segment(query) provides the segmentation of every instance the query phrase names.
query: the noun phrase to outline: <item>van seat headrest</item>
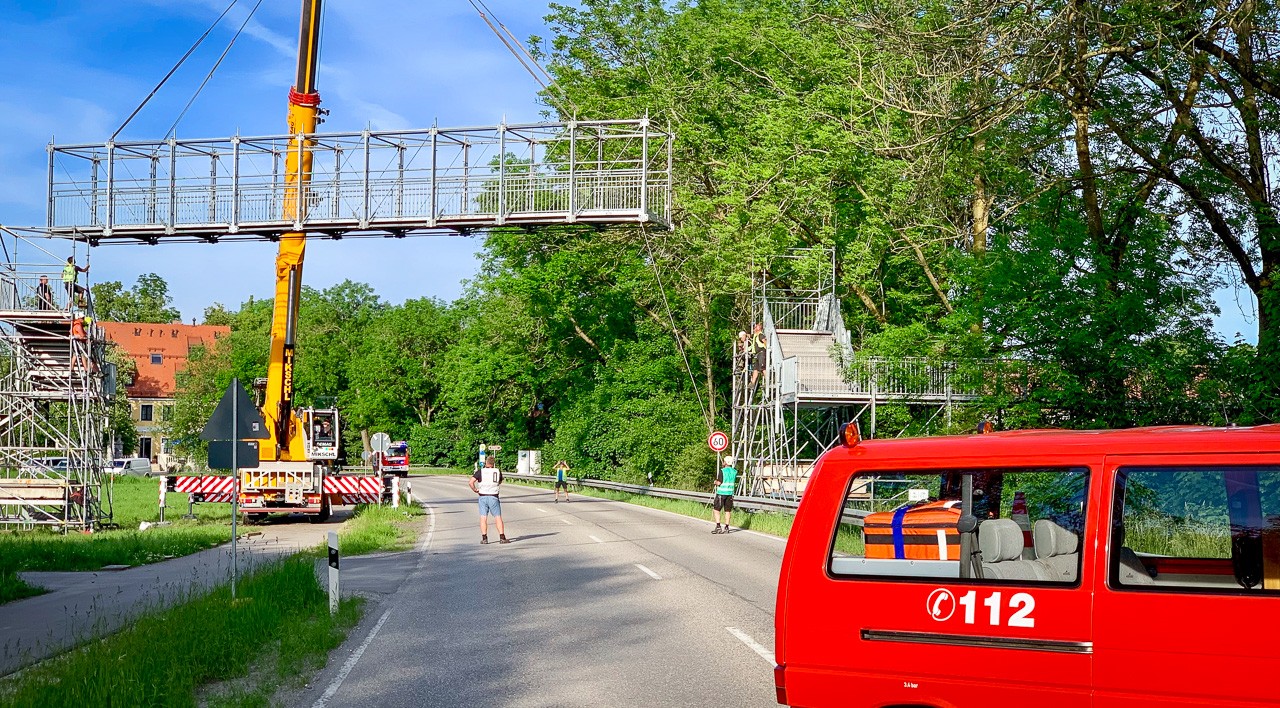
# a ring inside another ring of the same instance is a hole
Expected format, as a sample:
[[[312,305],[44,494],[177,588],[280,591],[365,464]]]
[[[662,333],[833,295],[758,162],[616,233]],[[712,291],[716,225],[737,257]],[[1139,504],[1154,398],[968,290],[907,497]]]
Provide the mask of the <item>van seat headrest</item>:
[[[1023,532],[1016,522],[1010,519],[989,519],[981,523],[979,527],[979,547],[984,562],[991,563],[1021,559],[1024,546]]]
[[[1079,545],[1078,535],[1066,529],[1055,522],[1047,519],[1036,520],[1033,529],[1033,541],[1037,559],[1042,559],[1076,553]]]

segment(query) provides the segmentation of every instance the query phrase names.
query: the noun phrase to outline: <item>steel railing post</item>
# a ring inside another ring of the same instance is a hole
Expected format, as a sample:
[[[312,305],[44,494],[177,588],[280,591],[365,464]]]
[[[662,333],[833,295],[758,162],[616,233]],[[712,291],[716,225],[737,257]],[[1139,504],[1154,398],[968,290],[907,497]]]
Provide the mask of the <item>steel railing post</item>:
[[[114,141],[108,141],[107,146],[107,214],[107,222],[104,231],[104,236],[110,236],[114,223],[114,152],[115,148]]]
[[[157,198],[158,157],[157,153],[153,150],[150,158],[149,181],[149,189],[147,197],[147,211],[146,218],[149,225],[154,225],[157,220]]]
[[[240,165],[240,138],[237,136],[232,138],[232,185],[231,189],[232,209],[229,232],[234,233],[239,231],[240,209],[240,192],[239,187]]]
[[[430,211],[428,222],[430,227],[435,228],[438,209],[438,178],[437,174],[438,154],[438,131],[434,124],[430,130],[431,146],[431,155],[429,185],[429,207]]]
[[[46,226],[52,228],[55,224],[55,192],[54,188],[55,174],[55,153],[53,144],[51,141],[47,147],[48,158],[47,169],[47,176],[48,180],[47,189],[46,218]]]
[[[367,229],[370,221],[370,206],[371,202],[370,195],[370,131],[366,128],[363,132],[364,163],[363,170],[363,216],[360,223],[361,229]]]
[[[499,183],[498,206],[496,221],[497,225],[503,225],[505,217],[506,197],[506,162],[505,137],[506,129],[505,120],[499,127],[499,146],[500,150],[499,163]]]
[[[569,161],[569,181],[568,214],[567,221],[571,223],[576,222],[576,204],[577,200],[576,189],[576,120],[569,123],[570,132]]]
[[[646,116],[641,122],[642,136],[640,190],[640,220],[643,222],[648,220],[648,133],[649,120]]]
[[[664,222],[670,225],[672,213],[672,202],[673,180],[672,174],[673,160],[673,135],[670,131],[669,125],[666,137],[667,159],[665,181],[665,205]]]
[[[176,138],[169,138],[170,151],[169,170],[169,218],[166,227],[166,234],[172,234],[175,230],[177,212],[176,201]]]

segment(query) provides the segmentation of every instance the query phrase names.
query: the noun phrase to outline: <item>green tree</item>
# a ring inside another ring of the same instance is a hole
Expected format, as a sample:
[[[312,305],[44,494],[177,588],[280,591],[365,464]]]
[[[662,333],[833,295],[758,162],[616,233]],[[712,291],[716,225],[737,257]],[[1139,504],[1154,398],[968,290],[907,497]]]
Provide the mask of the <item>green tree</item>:
[[[173,298],[169,293],[167,282],[154,272],[138,276],[136,285],[126,290],[119,281],[109,281],[92,285],[91,290],[96,315],[99,320],[120,322],[171,323],[180,319],[181,313],[171,306]]]

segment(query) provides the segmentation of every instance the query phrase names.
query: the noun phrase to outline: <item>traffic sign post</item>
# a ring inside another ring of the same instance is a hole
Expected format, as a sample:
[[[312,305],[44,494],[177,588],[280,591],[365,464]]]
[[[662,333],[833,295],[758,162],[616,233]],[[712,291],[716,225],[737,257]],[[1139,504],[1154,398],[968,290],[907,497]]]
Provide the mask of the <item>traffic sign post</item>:
[[[708,438],[708,444],[711,450],[716,453],[716,469],[719,470],[721,466],[721,453],[729,447],[729,437],[724,433],[720,431],[713,431]]]
[[[234,481],[232,488],[232,560],[231,597],[236,598],[236,582],[238,571],[238,530],[237,526],[239,487],[239,468],[258,468],[257,440],[269,438],[263,418],[241,386],[238,378],[233,378],[218,405],[200,435],[201,440],[210,442],[208,463],[211,468],[231,470]]]
[[[710,449],[718,453],[722,452],[729,447],[729,438],[724,432],[716,431],[709,434],[708,443]]]

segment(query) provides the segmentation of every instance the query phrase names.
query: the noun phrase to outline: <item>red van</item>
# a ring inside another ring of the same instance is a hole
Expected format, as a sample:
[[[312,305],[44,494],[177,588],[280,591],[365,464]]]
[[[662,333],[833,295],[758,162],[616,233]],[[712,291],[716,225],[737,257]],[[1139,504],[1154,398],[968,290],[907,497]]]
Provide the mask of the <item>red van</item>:
[[[858,441],[850,428],[848,444],[825,453],[806,489],[784,555],[777,599],[775,679],[778,703],[803,707],[950,708],[989,706],[1132,708],[1140,706],[1280,706],[1280,424],[1247,428],[1164,427],[1116,431],[1025,431],[927,439]]]

